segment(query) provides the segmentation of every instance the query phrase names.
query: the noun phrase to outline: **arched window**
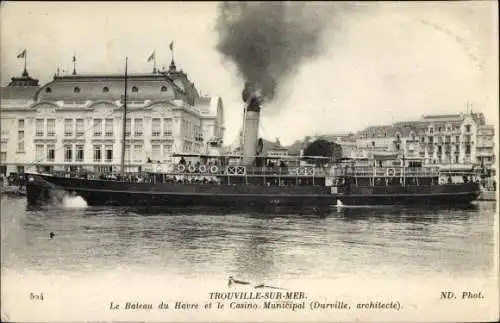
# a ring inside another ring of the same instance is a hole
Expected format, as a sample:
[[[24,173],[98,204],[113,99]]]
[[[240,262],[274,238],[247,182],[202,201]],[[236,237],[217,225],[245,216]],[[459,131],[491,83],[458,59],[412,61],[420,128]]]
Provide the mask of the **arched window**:
[[[45,90],[46,93],[51,93],[52,91],[53,90],[49,87],[48,86]]]
[[[138,88],[135,86],[132,87],[132,92],[135,92],[133,93],[138,92]]]
[[[79,87],[75,87],[74,89],[74,93],[80,93],[80,88]]]
[[[108,87],[104,87],[103,90],[104,93],[108,93],[109,92],[109,88]]]
[[[166,92],[167,91],[167,87],[166,86],[162,86],[161,88],[161,92]]]

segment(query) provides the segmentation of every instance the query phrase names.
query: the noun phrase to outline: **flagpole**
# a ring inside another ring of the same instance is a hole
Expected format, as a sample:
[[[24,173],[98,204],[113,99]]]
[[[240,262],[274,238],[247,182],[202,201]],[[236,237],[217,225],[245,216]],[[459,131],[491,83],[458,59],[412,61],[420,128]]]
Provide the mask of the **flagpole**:
[[[27,71],[27,50],[25,50],[24,61],[24,73],[22,73],[26,75],[28,74]]]
[[[128,57],[126,57],[125,68],[125,84],[124,99],[123,103],[124,111],[122,129],[122,141],[121,162],[121,166],[120,173],[122,178],[123,178],[125,169],[125,161],[126,139],[126,129],[127,107],[127,82],[128,74],[127,76]]]
[[[173,41],[170,43],[170,47],[169,45],[171,52],[171,60],[173,64],[174,62],[174,43]]]
[[[154,58],[153,56],[154,60],[154,63],[153,74],[156,74],[156,56],[154,52]]]
[[[73,60],[73,64],[74,66],[73,73],[71,74],[76,75],[76,53],[74,53]]]

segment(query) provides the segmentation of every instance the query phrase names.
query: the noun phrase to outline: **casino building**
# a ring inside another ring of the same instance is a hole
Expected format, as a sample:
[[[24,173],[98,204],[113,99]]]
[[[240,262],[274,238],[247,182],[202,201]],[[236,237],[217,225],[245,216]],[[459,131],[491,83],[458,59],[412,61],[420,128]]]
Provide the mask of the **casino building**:
[[[21,173],[27,170],[46,169],[58,170],[84,168],[90,170],[117,170],[120,163],[122,146],[123,102],[125,86],[125,74],[107,75],[102,74],[80,75],[74,70],[72,75],[54,75],[53,80],[41,86],[38,80],[31,77],[25,68],[22,76],[12,78],[8,86],[1,88],[1,127],[0,174]],[[200,96],[196,88],[183,71],[177,69],[173,60],[168,70],[149,74],[128,73],[125,165],[129,170],[138,170],[149,158],[153,163],[168,164],[174,162],[173,153],[201,154],[220,146],[225,132],[223,103],[220,97]]]

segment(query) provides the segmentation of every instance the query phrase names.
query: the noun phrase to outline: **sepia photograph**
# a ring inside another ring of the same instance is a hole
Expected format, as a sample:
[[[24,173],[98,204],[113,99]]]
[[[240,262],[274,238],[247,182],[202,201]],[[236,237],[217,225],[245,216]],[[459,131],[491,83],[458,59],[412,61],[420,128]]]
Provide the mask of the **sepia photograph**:
[[[214,2],[59,2],[3,1],[0,5],[0,112],[1,322],[137,321],[158,322],[483,322],[500,320],[498,183],[499,65],[498,3],[494,1]]]

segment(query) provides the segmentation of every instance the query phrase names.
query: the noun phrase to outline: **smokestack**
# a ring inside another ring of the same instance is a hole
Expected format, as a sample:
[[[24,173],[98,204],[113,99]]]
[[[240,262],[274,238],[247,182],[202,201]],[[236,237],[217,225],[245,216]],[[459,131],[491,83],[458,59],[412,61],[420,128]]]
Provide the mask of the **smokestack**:
[[[242,93],[242,98],[245,103],[245,111],[243,141],[243,165],[248,166],[253,166],[257,152],[257,145],[260,116],[261,102],[261,93],[251,83],[247,82]]]

